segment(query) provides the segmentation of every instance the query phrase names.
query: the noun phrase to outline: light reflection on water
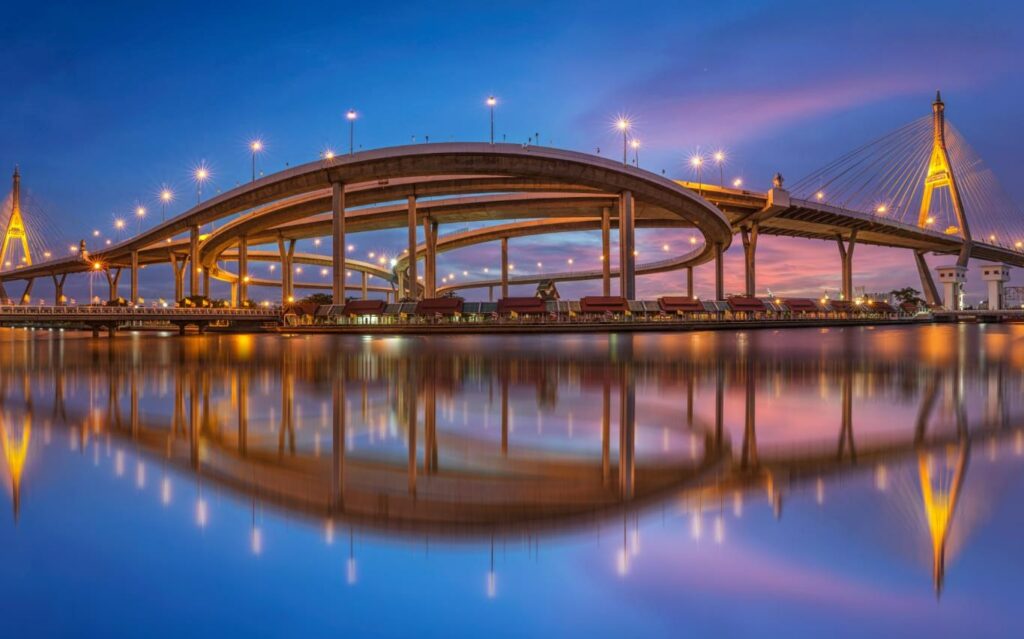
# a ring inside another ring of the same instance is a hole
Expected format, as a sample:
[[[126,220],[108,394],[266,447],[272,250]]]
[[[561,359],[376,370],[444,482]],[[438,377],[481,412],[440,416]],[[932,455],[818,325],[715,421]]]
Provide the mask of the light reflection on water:
[[[0,431],[11,516],[0,521],[6,568],[0,572],[0,609],[7,625],[33,635],[74,634],[218,634],[224,630],[269,635],[350,631],[383,635],[674,634],[680,629],[729,634],[853,635],[911,629],[942,634],[998,635],[1018,625],[1014,602],[1020,594],[1024,431],[1024,327],[1008,325],[554,337],[353,338],[324,336],[219,336],[167,338],[137,334],[111,340],[18,331],[2,331]]]

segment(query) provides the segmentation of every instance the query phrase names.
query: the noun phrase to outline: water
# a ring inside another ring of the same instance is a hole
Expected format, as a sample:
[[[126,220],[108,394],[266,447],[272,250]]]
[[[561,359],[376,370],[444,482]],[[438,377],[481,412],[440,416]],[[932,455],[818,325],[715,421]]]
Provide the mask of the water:
[[[340,336],[209,335],[183,338],[134,333],[111,339],[48,332],[0,331],[0,386],[6,515],[0,518],[0,618],[4,636],[648,636],[917,636],[1019,636],[1024,554],[1019,540],[1024,514],[1024,325],[859,328],[627,335],[364,338]]]

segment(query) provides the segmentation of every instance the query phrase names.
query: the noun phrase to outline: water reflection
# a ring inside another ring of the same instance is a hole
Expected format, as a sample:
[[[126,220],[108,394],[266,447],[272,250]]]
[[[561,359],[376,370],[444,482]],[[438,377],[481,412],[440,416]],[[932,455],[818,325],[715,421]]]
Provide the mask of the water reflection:
[[[410,539],[468,540],[490,546],[484,588],[488,598],[499,596],[494,545],[512,537],[530,539],[614,524],[621,534],[612,558],[617,572],[626,576],[641,548],[640,514],[670,507],[688,517],[690,537],[725,544],[730,520],[743,517],[747,503],[763,500],[780,519],[790,495],[807,495],[822,508],[843,477],[871,474],[875,486],[922,526],[905,532],[910,544],[928,546],[934,592],[942,592],[948,563],[970,533],[971,521],[957,518],[967,499],[983,497],[988,486],[980,480],[966,492],[970,465],[1022,452],[1024,330],[1001,326],[999,336],[978,328],[940,326],[873,330],[712,333],[563,338],[383,338],[213,336],[169,339],[139,335],[111,340],[61,338],[56,334],[7,333],[0,379],[0,436],[15,521],[30,509],[32,483],[51,471],[33,451],[65,442],[69,449],[132,480],[139,490],[158,485],[159,504],[194,498],[194,525],[213,526],[218,515],[209,493],[227,494],[252,510],[247,542],[252,555],[268,553],[263,525],[266,509],[321,527],[325,543],[348,543],[345,579],[357,582],[356,534],[395,535]]]

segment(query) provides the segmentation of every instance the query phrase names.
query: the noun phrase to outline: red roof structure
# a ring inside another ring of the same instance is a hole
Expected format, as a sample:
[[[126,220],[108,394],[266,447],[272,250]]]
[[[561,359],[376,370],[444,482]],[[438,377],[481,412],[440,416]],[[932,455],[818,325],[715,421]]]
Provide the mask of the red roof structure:
[[[820,310],[817,304],[814,300],[807,298],[788,298],[783,300],[783,304],[790,312],[797,313],[812,313],[817,312]]]
[[[417,303],[415,311],[417,315],[424,316],[431,316],[438,314],[450,316],[461,313],[463,308],[463,300],[458,298],[430,298],[421,300]]]
[[[897,309],[888,302],[886,301],[872,301],[865,304],[868,311],[878,313],[898,313]]]
[[[497,306],[497,311],[502,314],[514,312],[520,314],[543,314],[547,312],[546,303],[542,299],[535,297],[507,297],[499,300]]]
[[[703,312],[705,309],[701,301],[695,297],[681,296],[666,296],[658,299],[659,308],[663,311],[668,312]]]
[[[860,309],[851,300],[831,300],[829,304],[833,311],[840,312],[854,312]]]
[[[624,297],[612,296],[587,296],[580,299],[580,306],[581,312],[595,313],[614,312],[626,312],[629,310],[627,301]]]
[[[381,300],[351,300],[346,303],[341,314],[349,316],[376,315],[383,315],[387,305],[385,301]]]
[[[735,312],[762,312],[767,309],[763,301],[755,297],[739,296],[729,297],[727,301],[731,310]]]

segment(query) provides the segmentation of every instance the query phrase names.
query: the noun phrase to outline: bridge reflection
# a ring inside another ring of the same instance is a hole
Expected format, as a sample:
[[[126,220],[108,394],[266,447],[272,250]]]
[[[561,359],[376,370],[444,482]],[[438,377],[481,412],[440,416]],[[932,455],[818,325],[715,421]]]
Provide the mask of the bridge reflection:
[[[376,533],[477,540],[517,534],[548,534],[620,519],[625,523],[621,562],[628,563],[628,521],[644,508],[669,504],[693,513],[693,535],[703,535],[703,512],[729,502],[738,514],[749,500],[765,499],[779,518],[787,497],[812,490],[821,504],[829,483],[845,476],[874,472],[878,489],[886,490],[890,469],[909,464],[916,468],[916,510],[926,527],[936,593],[940,592],[974,442],[1022,451],[1021,347],[977,351],[976,337],[951,326],[926,330],[840,332],[818,336],[823,347],[801,345],[767,332],[640,336],[617,335],[578,342],[504,339],[357,339],[235,336],[104,341],[53,339],[11,341],[0,375],[0,435],[15,517],[20,514],[24,485],[47,468],[33,466],[31,449],[53,441],[52,430],[67,432],[69,444],[82,453],[113,447],[116,470],[123,474],[125,448],[137,455],[136,481],[145,482],[147,463],[189,474],[197,484],[324,525],[327,536],[344,526]],[[209,506],[200,496],[196,506],[197,522],[205,526]],[[713,521],[713,537],[724,538],[724,521],[719,514]],[[164,478],[160,499],[171,500],[170,482]],[[253,529],[252,550],[262,549],[260,531]],[[929,358],[915,357],[914,348],[928,349]]]

